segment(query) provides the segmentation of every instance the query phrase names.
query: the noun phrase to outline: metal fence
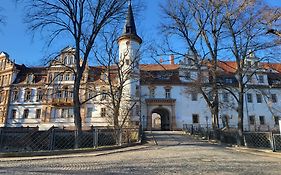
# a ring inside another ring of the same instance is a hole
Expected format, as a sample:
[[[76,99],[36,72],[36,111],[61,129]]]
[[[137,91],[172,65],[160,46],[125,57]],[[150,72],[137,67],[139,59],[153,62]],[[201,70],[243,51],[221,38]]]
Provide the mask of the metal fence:
[[[75,131],[55,128],[51,128],[46,131],[40,131],[36,128],[0,128],[0,152],[15,152],[38,151],[49,151],[56,150],[75,149]],[[83,131],[79,139],[79,148],[96,148],[106,146],[110,146],[128,144],[139,141],[139,129],[137,128],[111,129],[99,128],[93,128],[88,130]]]
[[[218,140],[224,143],[233,144],[237,144],[238,133],[237,129],[233,126],[228,128],[223,128],[216,131],[212,130],[212,129],[205,125],[201,125],[183,124],[183,129],[186,133],[198,135],[207,139],[213,139]],[[246,147],[254,148],[269,149],[273,150],[274,151],[281,151],[281,135],[273,132],[244,132],[243,135],[244,143]]]

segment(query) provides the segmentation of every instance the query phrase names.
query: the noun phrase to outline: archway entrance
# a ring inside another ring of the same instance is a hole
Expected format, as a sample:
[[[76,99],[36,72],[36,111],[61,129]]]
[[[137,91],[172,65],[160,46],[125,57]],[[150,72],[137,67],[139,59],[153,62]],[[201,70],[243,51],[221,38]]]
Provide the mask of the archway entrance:
[[[152,129],[155,130],[161,130],[165,131],[170,130],[171,126],[170,125],[170,115],[168,110],[163,108],[156,108],[158,109],[154,109],[151,114],[152,116]]]

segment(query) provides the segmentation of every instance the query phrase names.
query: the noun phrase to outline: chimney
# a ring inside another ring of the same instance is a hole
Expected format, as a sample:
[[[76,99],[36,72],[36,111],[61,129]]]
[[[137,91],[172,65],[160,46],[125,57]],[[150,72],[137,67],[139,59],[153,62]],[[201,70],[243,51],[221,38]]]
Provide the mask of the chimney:
[[[174,54],[170,55],[170,64],[172,64],[173,66],[174,62],[174,55],[172,55]]]

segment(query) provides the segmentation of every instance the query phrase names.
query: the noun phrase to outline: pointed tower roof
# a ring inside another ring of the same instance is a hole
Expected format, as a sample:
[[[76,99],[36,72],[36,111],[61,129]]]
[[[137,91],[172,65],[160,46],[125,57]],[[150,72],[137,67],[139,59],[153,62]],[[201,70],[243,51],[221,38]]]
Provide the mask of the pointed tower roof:
[[[125,39],[129,38],[134,39],[140,43],[142,43],[142,40],[137,34],[134,18],[131,2],[130,0],[129,3],[127,15],[123,31],[121,36],[120,36],[118,40],[120,41],[121,40],[127,38]]]

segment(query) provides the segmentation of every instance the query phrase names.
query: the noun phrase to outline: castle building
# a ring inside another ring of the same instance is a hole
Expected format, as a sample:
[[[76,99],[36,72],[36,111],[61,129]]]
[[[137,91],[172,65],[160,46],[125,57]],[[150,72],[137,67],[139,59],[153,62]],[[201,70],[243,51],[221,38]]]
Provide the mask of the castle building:
[[[192,56],[188,55],[176,64],[171,54],[169,64],[139,64],[141,56],[140,47],[142,40],[137,33],[131,4],[129,5],[127,17],[122,35],[118,38],[119,52],[119,61],[122,67],[111,66],[110,72],[103,66],[87,66],[82,78],[80,97],[84,102],[81,107],[82,121],[84,127],[94,126],[99,127],[112,126],[112,121],[108,120],[108,101],[110,97],[106,92],[109,88],[104,79],[115,77],[118,70],[126,77],[124,89],[120,95],[125,99],[120,103],[121,113],[129,110],[125,107],[130,106],[129,121],[135,125],[141,125],[148,130],[175,130],[182,129],[184,124],[206,127],[211,126],[211,113],[202,95],[196,89],[196,83],[199,78],[198,71],[192,62]],[[41,130],[46,130],[53,126],[60,127],[74,127],[73,99],[73,87],[75,76],[71,70],[74,66],[74,48],[66,47],[61,52],[47,67],[28,67],[24,65],[19,65],[12,61],[8,54],[4,52],[0,52],[0,127],[7,127],[38,126]],[[244,61],[249,68],[244,79],[247,84],[245,93],[244,114],[244,129],[254,131],[277,130],[279,120],[281,116],[281,64],[259,62],[255,55],[251,55]],[[236,127],[238,119],[237,115],[237,103],[231,93],[223,89],[219,89],[219,115],[220,127]],[[218,81],[232,88],[234,94],[236,93],[237,81],[235,77],[236,63],[231,61],[219,61]],[[207,65],[202,71],[204,84],[208,91],[209,75]]]

